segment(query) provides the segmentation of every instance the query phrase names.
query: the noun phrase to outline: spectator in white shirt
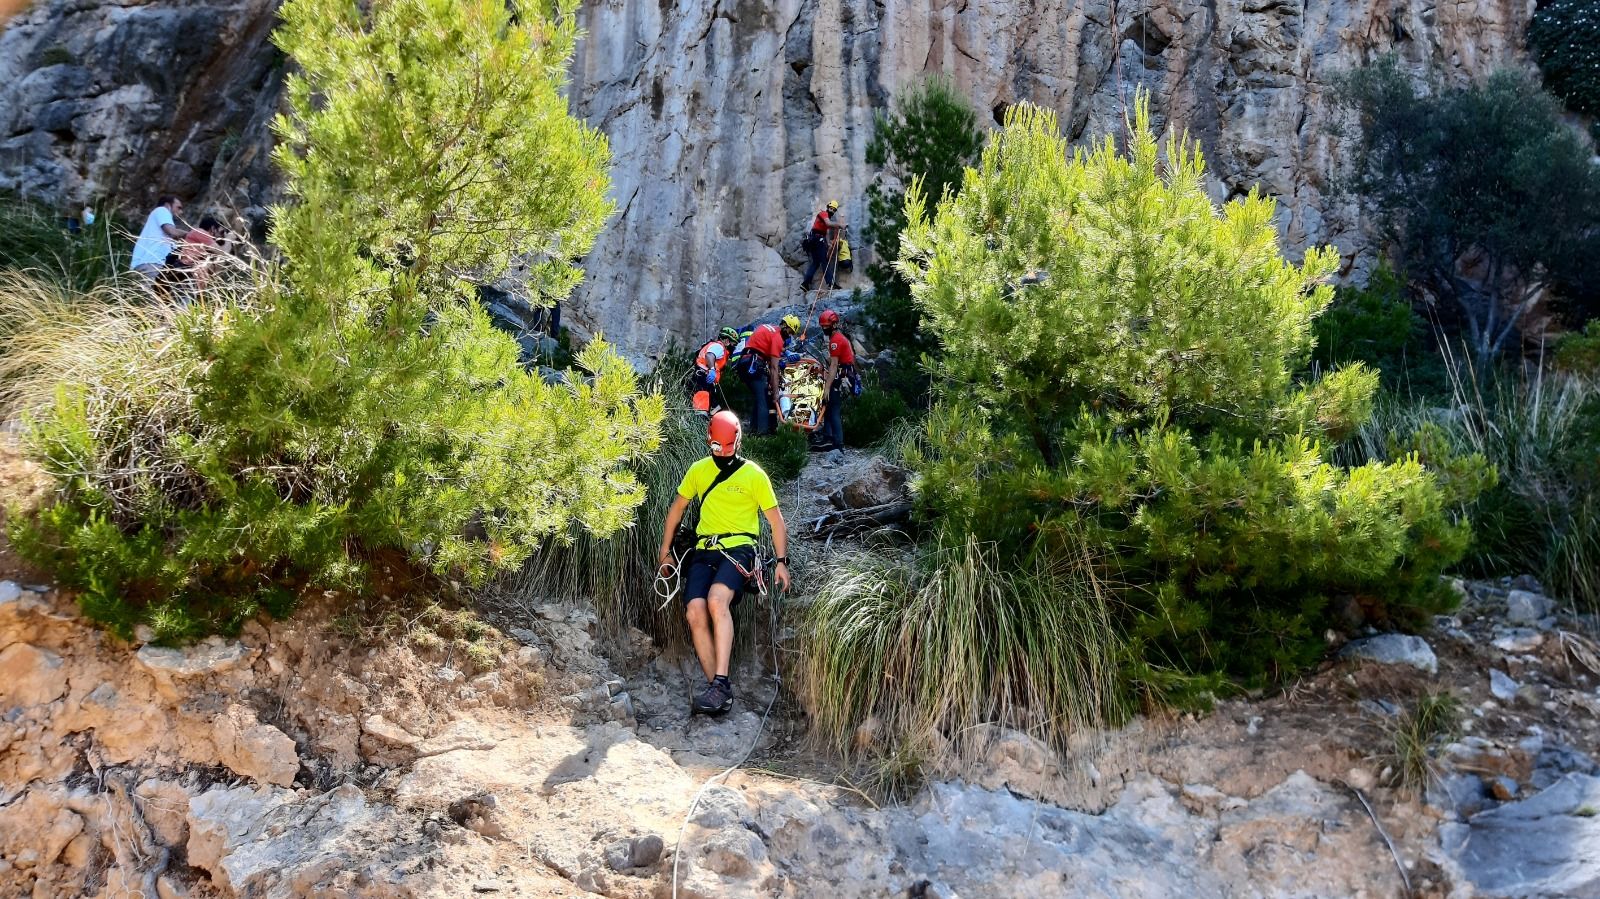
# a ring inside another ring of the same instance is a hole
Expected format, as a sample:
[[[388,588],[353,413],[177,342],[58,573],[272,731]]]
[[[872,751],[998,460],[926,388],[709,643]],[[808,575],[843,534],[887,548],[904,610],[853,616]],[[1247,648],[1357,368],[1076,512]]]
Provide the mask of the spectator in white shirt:
[[[131,261],[131,270],[144,276],[153,282],[158,278],[170,254],[174,252],[176,242],[186,238],[188,231],[176,225],[176,217],[182,213],[184,204],[174,195],[164,195],[159,198],[157,207],[150,212],[134,245]]]

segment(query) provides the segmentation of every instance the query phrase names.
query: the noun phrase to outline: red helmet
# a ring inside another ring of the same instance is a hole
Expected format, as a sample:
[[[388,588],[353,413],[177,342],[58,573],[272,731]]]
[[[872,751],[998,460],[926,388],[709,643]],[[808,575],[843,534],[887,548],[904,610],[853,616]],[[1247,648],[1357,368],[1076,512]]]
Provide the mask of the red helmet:
[[[742,426],[739,417],[731,411],[724,410],[715,414],[710,420],[708,432],[708,442],[712,455],[726,457],[736,454],[742,433]]]
[[[840,316],[836,311],[829,309],[821,312],[818,319],[819,325],[823,328],[832,328],[837,327],[840,321]]]

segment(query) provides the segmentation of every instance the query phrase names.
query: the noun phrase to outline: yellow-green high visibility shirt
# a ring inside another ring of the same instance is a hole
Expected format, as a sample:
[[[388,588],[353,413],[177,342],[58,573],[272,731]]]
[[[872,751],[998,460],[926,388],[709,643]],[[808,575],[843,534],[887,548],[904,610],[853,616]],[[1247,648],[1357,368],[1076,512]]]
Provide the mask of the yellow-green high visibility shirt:
[[[702,538],[722,534],[760,534],[760,513],[778,506],[778,502],[768,475],[754,461],[746,460],[737,472],[724,480],[702,502],[696,533]],[[714,459],[709,456],[691,464],[678,487],[678,495],[692,501],[704,494],[719,474]],[[748,545],[756,541],[747,535],[722,539],[721,545],[729,547]],[[704,544],[704,538],[696,546]]]

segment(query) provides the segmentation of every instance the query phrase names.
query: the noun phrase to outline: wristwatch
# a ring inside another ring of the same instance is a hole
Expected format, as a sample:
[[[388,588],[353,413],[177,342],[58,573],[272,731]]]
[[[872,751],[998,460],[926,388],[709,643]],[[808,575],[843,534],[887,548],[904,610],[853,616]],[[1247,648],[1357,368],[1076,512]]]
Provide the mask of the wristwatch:
[[[775,565],[780,564],[786,565],[788,562],[787,556],[781,556],[783,557],[778,557],[773,560]]]

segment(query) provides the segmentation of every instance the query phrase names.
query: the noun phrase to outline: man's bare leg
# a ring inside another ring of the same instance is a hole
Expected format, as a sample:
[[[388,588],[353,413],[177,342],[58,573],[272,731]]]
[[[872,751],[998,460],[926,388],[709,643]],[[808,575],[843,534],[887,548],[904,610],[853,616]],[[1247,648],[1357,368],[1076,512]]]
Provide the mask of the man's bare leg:
[[[686,617],[695,651],[708,683],[715,673],[714,664],[719,657],[716,653],[718,645],[714,643],[710,617],[707,610],[707,601],[701,597],[690,601],[686,608]],[[718,589],[726,591],[726,588],[714,585],[711,592],[714,598]],[[726,653],[722,657],[725,671],[726,661]],[[731,636],[731,618],[730,619],[729,632]],[[731,653],[731,640],[729,647]]]

